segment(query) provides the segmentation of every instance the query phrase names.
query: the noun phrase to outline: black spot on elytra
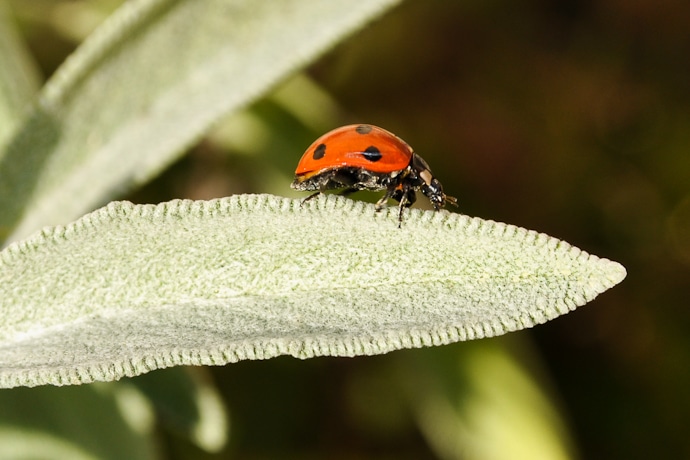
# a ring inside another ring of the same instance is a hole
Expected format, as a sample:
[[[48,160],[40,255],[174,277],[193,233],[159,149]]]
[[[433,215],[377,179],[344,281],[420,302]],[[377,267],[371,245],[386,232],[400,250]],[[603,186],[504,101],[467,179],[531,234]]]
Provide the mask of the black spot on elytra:
[[[364,124],[356,127],[355,130],[357,133],[363,135],[368,134],[372,131],[372,127],[373,126]]]
[[[326,144],[322,143],[318,145],[314,151],[312,156],[314,160],[318,160],[321,159],[325,156],[326,150]]]
[[[369,146],[364,150],[363,155],[366,160],[373,162],[379,161],[382,157],[382,155],[380,151],[377,147],[373,146]]]

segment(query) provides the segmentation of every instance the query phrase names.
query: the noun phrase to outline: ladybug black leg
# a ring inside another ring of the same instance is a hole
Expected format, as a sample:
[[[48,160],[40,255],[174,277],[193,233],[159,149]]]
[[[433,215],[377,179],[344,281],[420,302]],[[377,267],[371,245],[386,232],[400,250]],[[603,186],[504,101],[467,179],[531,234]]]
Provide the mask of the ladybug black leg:
[[[399,196],[400,194],[399,205],[399,228],[401,228],[403,218],[403,214],[404,208],[409,208],[416,200],[416,195],[414,189],[410,188],[406,190],[400,190]]]
[[[303,199],[300,203],[300,207],[306,203],[306,202],[311,200],[322,193],[321,191],[318,191],[314,193]]]
[[[411,207],[416,201],[416,194],[414,189],[408,189],[405,194],[404,198],[405,202],[405,207]]]
[[[394,196],[395,190],[395,188],[387,188],[386,192],[382,198],[378,200],[375,206],[376,211],[378,212],[385,207],[385,205],[388,199]]]

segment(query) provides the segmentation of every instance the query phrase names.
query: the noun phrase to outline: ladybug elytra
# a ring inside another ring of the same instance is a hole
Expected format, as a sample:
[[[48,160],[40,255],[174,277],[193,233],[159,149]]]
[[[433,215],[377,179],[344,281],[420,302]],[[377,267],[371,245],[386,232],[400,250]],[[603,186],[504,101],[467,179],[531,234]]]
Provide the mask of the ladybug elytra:
[[[379,127],[366,124],[359,124],[340,127],[327,133],[316,140],[306,151],[299,161],[291,187],[300,191],[317,191],[305,199],[306,201],[327,190],[344,189],[342,194],[347,195],[359,190],[386,191],[384,195],[376,204],[376,211],[382,210],[389,197],[399,202],[399,227],[402,222],[403,208],[410,207],[416,200],[416,191],[421,191],[431,202],[435,210],[441,210],[447,203],[457,206],[456,198],[446,195],[441,184],[433,175],[426,161],[414,152],[406,142],[393,134]]]

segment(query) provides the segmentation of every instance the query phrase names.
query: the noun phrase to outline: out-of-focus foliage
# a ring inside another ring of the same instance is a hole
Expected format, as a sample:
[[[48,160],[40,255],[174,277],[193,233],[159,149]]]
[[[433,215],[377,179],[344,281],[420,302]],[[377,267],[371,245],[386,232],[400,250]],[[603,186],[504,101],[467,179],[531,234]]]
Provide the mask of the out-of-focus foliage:
[[[567,451],[583,458],[689,458],[690,387],[690,309],[690,119],[690,3],[681,1],[546,2],[470,1],[450,2],[411,0],[317,62],[298,83],[291,82],[244,112],[218,124],[214,132],[154,181],[126,198],[151,203],[172,198],[210,198],[241,192],[293,193],[287,188],[295,165],[304,148],[319,134],[341,123],[363,121],[381,125],[403,137],[429,162],[449,193],[460,198],[461,212],[541,230],[623,263],[629,271],[627,281],[586,308],[528,333],[513,334],[507,347],[521,347],[507,368],[529,376],[552,406],[546,413],[561,412],[557,424]],[[427,362],[454,361],[445,355],[456,351],[458,367],[467,353],[487,354],[480,340],[467,351],[466,344],[360,359],[316,359],[302,362],[287,358],[237,364],[209,370],[233,417],[230,447],[218,454],[205,453],[173,429],[159,428],[160,455],[171,458],[226,458],[230,455],[258,458],[438,458],[443,452],[424,437],[419,408],[409,399],[410,385],[393,369]],[[22,34],[43,72],[48,77],[114,2],[100,1],[11,0]],[[445,382],[466,374],[441,365],[423,370],[432,381]],[[479,393],[458,389],[453,394],[466,399],[445,409],[466,408]],[[70,15],[56,12],[59,8],[72,8]]]
[[[184,149],[197,140],[223,115],[238,111],[355,30],[396,4],[400,0],[369,0],[354,4],[346,0],[334,0],[327,3],[308,3],[292,0],[272,4],[247,0],[208,0],[204,2],[165,0],[139,0],[125,3],[86,39],[44,85],[37,99],[4,149],[0,166],[0,230],[11,229],[9,240],[17,240],[47,225],[65,224],[123,192],[136,188],[157,175],[183,153]]]
[[[0,3],[0,146],[11,137],[20,119],[27,109],[38,89],[38,77],[34,62],[29,59],[25,43],[21,38],[13,20],[9,6],[5,3]]]

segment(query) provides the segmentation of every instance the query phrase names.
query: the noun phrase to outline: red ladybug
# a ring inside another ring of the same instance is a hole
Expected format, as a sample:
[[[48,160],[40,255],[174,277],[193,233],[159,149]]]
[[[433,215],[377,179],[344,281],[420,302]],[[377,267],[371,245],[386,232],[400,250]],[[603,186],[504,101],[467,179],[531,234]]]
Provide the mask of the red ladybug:
[[[382,128],[366,124],[359,124],[340,127],[325,134],[315,141],[305,152],[298,164],[291,187],[300,191],[317,191],[313,195],[306,197],[306,201],[329,189],[344,189],[342,194],[346,195],[359,190],[386,190],[385,194],[376,204],[376,211],[381,210],[389,198],[399,201],[399,223],[402,223],[403,209],[412,205],[416,200],[416,191],[421,191],[430,201],[436,210],[443,208],[447,203],[457,206],[456,198],[446,195],[441,184],[433,175],[426,161],[416,154],[406,142]]]

